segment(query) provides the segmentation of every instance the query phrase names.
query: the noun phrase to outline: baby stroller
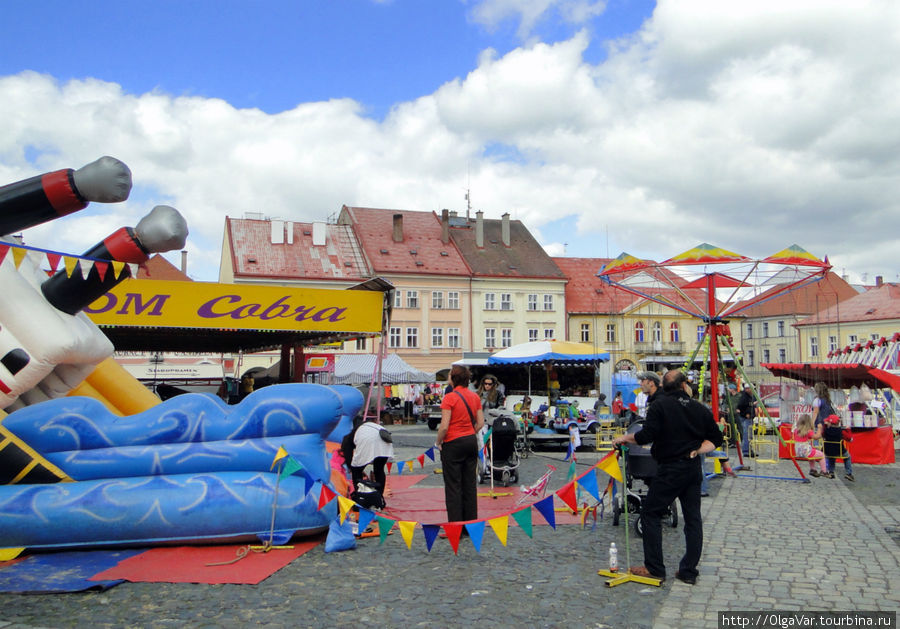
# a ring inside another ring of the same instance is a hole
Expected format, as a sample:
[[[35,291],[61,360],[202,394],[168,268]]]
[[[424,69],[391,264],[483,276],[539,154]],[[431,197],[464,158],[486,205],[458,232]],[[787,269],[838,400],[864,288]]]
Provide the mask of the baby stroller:
[[[519,422],[515,416],[502,409],[492,409],[487,412],[487,419],[492,421],[492,430],[480,475],[480,482],[485,483],[493,475],[494,482],[499,482],[506,486],[519,481],[518,471],[520,460],[516,447],[519,431]]]
[[[656,475],[657,469],[656,461],[651,457],[649,445],[645,446],[630,444],[625,457],[625,484],[624,499],[628,501],[628,510],[630,514],[637,516],[634,520],[635,531],[638,536],[643,536],[643,523],[641,515],[642,503],[646,495],[645,491]],[[677,507],[672,502],[663,518],[663,522],[668,522],[674,529],[678,524]],[[619,517],[624,508],[621,498],[613,503],[613,524],[618,525]],[[643,421],[635,421],[627,429],[627,434],[633,434],[640,431],[643,426]],[[634,480],[643,481],[644,487],[639,489],[634,488]]]

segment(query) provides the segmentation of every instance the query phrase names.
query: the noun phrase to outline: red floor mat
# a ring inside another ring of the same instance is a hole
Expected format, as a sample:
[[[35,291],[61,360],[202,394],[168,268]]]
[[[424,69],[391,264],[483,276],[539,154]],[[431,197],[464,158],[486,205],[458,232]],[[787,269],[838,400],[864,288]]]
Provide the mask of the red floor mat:
[[[195,546],[155,548],[125,560],[114,567],[92,576],[91,580],[122,579],[133,582],[198,583],[209,584],[257,584],[325,540],[324,534],[292,542],[293,549],[273,549],[265,553],[251,551],[237,561],[228,565],[210,566],[206,564],[231,561],[237,557],[238,550],[247,547],[238,545],[216,546]]]

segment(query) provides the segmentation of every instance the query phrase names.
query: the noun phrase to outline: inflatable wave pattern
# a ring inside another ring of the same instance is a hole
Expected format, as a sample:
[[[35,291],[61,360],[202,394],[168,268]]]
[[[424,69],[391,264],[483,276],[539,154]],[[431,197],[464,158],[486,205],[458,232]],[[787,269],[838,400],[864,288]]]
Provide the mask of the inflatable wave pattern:
[[[193,394],[179,396],[130,418],[111,415],[102,404],[90,398],[60,398],[18,410],[3,421],[3,426],[73,479],[75,483],[0,486],[0,538],[2,545],[36,547],[240,538],[253,535],[268,539],[277,475],[269,470],[278,448],[283,447],[314,478],[327,482],[330,471],[323,442],[352,421],[364,402],[361,393],[351,387],[297,383],[262,388],[231,408],[212,396]],[[333,504],[319,512],[316,501],[306,495],[304,478],[292,476],[278,482],[275,530],[308,533],[323,530],[335,516]]]

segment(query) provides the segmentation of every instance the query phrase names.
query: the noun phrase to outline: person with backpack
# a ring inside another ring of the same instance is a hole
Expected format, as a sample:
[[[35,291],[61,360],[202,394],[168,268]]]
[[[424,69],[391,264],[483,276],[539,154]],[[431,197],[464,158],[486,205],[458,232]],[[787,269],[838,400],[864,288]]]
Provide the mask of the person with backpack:
[[[391,433],[378,423],[376,418],[371,416],[353,431],[353,453],[350,464],[351,476],[354,490],[359,489],[359,484],[363,479],[364,468],[371,463],[373,470],[372,477],[380,492],[384,492],[386,482],[385,467],[388,460],[393,457],[393,446]]]
[[[440,450],[445,493],[445,503],[449,522],[474,520],[478,519],[477,498],[477,476],[478,442],[476,435],[484,425],[484,416],[479,395],[468,388],[471,378],[470,370],[462,365],[452,365],[449,377],[454,390],[444,395],[441,405],[441,421],[434,446]]]

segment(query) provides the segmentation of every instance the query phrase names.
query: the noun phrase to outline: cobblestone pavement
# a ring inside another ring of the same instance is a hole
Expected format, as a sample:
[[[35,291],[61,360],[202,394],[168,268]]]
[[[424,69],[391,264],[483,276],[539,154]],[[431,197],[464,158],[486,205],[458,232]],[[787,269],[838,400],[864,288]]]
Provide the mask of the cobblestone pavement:
[[[507,548],[486,530],[480,554],[464,539],[457,557],[445,540],[438,540],[429,554],[419,531],[409,551],[396,531],[381,546],[377,537],[361,540],[355,551],[326,554],[321,544],[257,586],[124,583],[105,592],[52,595],[0,595],[3,614],[0,627],[110,627],[282,627],[452,627],[476,624],[493,627],[715,627],[718,610],[895,610],[900,608],[900,592],[890,587],[900,576],[900,549],[894,539],[900,525],[900,480],[897,464],[886,466],[854,465],[858,483],[816,478],[810,483],[764,478],[713,479],[710,498],[704,499],[705,545],[698,583],[693,587],[670,579],[659,588],[630,582],[610,589],[596,571],[605,567],[609,542],[617,542],[621,565],[641,563],[640,541],[627,526],[613,526],[609,516],[592,528],[535,526],[533,540],[511,525]],[[568,466],[560,450],[538,451],[522,463],[522,483],[532,483],[550,462],[557,466],[550,489],[562,486]],[[398,459],[417,456],[433,442],[434,433],[421,426],[391,426]],[[664,527],[665,558],[673,574],[683,548],[682,527]],[[754,465],[753,475],[795,477],[790,463]],[[596,452],[586,449],[578,453],[579,475],[599,458]],[[432,473],[421,484],[440,487],[441,477]]]

